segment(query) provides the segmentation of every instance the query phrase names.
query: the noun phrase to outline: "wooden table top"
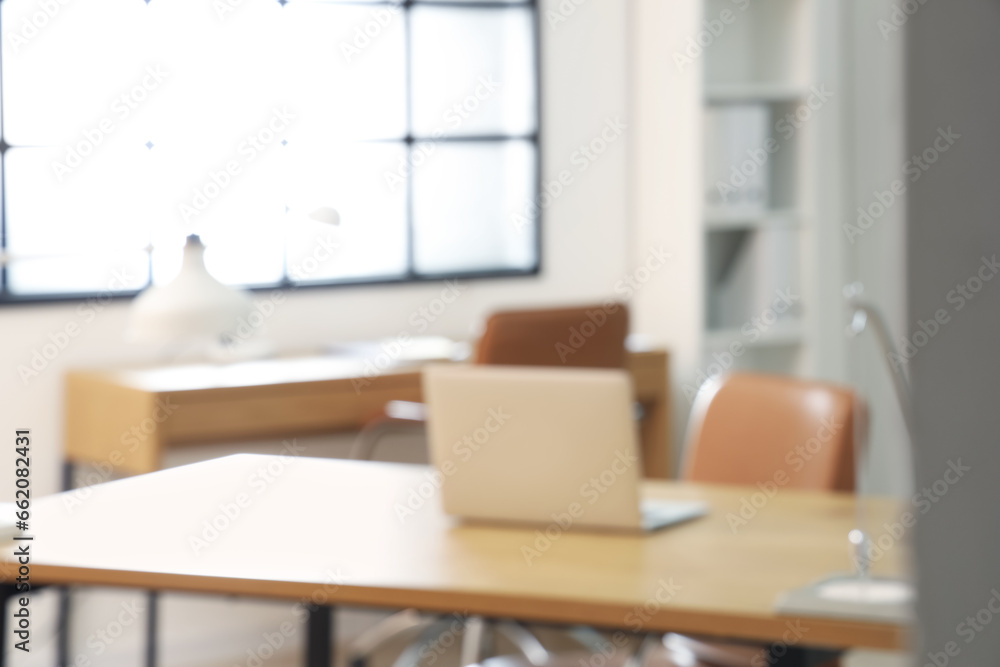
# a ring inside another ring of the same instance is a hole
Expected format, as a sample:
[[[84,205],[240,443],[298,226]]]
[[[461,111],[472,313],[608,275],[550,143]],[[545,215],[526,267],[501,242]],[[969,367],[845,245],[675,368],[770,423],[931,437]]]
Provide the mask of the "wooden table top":
[[[377,345],[345,347],[335,353],[280,357],[219,363],[197,363],[105,369],[76,369],[71,374],[89,377],[150,393],[166,393],[216,391],[228,389],[336,381],[375,376],[419,374],[421,366],[427,363],[460,360],[467,352],[456,351],[466,344],[447,341],[432,345],[418,341],[406,355],[391,359],[387,366],[375,366],[373,360],[383,363],[379,358],[381,350]],[[628,357],[630,368],[647,359],[661,360],[665,352],[659,349],[629,350]]]
[[[371,375],[374,367],[379,375],[419,372],[420,365],[430,362],[442,362],[450,360],[444,353],[392,359],[390,365],[378,369],[364,354],[336,353],[281,357],[214,363],[209,362],[112,369],[79,369],[73,373],[93,376],[124,386],[151,393],[198,391],[340,380]],[[376,347],[369,357],[375,359],[379,351]]]
[[[65,494],[35,500],[32,511],[32,581],[137,587],[329,602],[336,604],[464,612],[537,621],[778,641],[796,619],[774,613],[777,594],[849,568],[846,534],[853,525],[853,496],[780,490],[735,534],[726,518],[758,489],[648,481],[643,492],[652,497],[707,500],[713,511],[705,518],[650,535],[551,531],[548,547],[534,527],[465,524],[442,514],[425,466],[271,456],[237,455],[92,487],[90,496],[70,505]],[[803,618],[804,644],[834,647],[900,648],[906,644],[906,628],[888,624],[830,618]],[[875,567],[877,573],[898,574],[903,560],[902,547],[890,551]],[[874,526],[891,519],[895,504],[880,499],[870,503]],[[0,576],[9,581],[16,576],[16,564],[2,562]],[[409,500],[416,510],[402,513]]]

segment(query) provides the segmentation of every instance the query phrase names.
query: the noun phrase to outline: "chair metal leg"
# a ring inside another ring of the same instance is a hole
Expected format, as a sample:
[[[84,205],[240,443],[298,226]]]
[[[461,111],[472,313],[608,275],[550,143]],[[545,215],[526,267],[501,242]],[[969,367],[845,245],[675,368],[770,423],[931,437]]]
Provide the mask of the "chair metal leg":
[[[423,433],[426,427],[420,423],[396,422],[381,422],[372,426],[366,426],[358,435],[352,445],[348,458],[354,460],[371,460],[375,449],[379,442],[386,436],[392,433],[403,433],[407,434],[416,433]]]
[[[642,667],[645,663],[650,652],[656,647],[662,645],[662,635],[658,633],[649,633],[644,636],[637,650],[628,656],[623,667]]]
[[[409,644],[393,663],[393,667],[413,667],[420,663],[422,654],[426,647],[433,645],[448,629],[452,621],[450,617],[438,617],[424,629],[417,639]]]
[[[434,618],[427,617],[412,609],[408,609],[397,613],[381,621],[354,640],[350,646],[348,660],[350,667],[365,667],[368,657],[388,642],[401,635],[425,629],[434,623]]]
[[[461,667],[466,667],[477,664],[482,660],[484,639],[488,631],[488,625],[484,618],[480,616],[470,616],[466,621],[462,639],[460,661]]]
[[[421,433],[425,432],[426,426],[426,409],[423,404],[414,402],[394,400],[387,403],[383,408],[383,414],[372,419],[361,428],[352,446],[348,458],[358,460],[370,460],[377,444],[384,436],[392,432],[417,431]]]
[[[548,662],[550,655],[539,640],[527,627],[514,621],[503,620],[497,622],[495,626],[496,632],[506,637],[531,664],[541,666]]]
[[[586,626],[573,626],[567,632],[568,636],[585,648],[588,652],[596,654],[601,652],[603,648],[607,643],[605,636],[593,628]]]

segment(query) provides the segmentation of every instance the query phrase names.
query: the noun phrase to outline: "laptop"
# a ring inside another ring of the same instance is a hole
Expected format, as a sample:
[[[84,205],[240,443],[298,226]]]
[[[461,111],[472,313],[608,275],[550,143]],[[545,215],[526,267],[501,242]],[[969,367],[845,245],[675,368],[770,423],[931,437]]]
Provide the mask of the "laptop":
[[[641,464],[630,377],[622,370],[469,365],[428,365],[423,371],[423,390],[426,406],[431,460],[443,476],[441,495],[445,513],[467,519],[555,525],[562,530],[573,528],[651,531],[699,517],[708,511],[702,502],[668,501],[640,497]]]

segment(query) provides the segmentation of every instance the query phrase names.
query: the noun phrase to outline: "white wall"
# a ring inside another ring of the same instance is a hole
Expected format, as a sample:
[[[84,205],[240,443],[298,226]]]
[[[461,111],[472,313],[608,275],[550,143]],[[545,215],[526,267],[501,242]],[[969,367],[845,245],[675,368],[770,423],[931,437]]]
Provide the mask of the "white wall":
[[[670,264],[637,292],[634,325],[671,351],[674,445],[674,459],[679,458],[689,404],[679,387],[693,382],[701,357],[701,323],[703,319],[703,236],[701,224],[702,131],[702,60],[698,60],[682,70],[674,64],[674,53],[683,53],[689,38],[700,30],[701,12],[700,2],[675,3],[658,0],[633,0],[630,21],[634,36],[630,45],[632,115],[635,132],[630,136],[632,153],[630,180],[635,241],[632,261],[637,263],[650,247],[663,247],[673,255]]]
[[[625,3],[616,0],[587,0],[581,4],[542,1],[541,35],[543,50],[543,176],[548,182],[564,169],[573,170],[574,180],[545,212],[543,273],[540,277],[470,282],[460,298],[425,332],[467,338],[475,321],[500,306],[579,302],[615,296],[614,286],[630,268],[630,240],[627,222],[626,141],[619,138],[582,174],[572,160],[575,150],[599,136],[607,120],[619,118],[628,123],[626,91],[627,67]],[[111,366],[155,360],[157,351],[125,344],[122,339],[129,303],[117,302],[87,324],[77,312],[78,303],[0,307],[0,394],[4,406],[0,420],[0,432],[12,433],[15,428],[32,428],[34,436],[33,485],[40,493],[58,490],[62,446],[63,374],[67,369],[85,366]],[[371,338],[415,331],[409,321],[411,314],[440,294],[441,284],[302,291],[291,295],[267,323],[268,335],[282,351],[307,350],[334,341]],[[16,367],[30,364],[32,353],[73,320],[83,329],[40,375],[24,383]],[[9,485],[0,485],[0,499],[13,495]],[[575,7],[571,15],[560,14],[560,4]],[[9,471],[13,460],[3,459],[0,469]],[[547,16],[550,11],[561,20],[552,24]]]

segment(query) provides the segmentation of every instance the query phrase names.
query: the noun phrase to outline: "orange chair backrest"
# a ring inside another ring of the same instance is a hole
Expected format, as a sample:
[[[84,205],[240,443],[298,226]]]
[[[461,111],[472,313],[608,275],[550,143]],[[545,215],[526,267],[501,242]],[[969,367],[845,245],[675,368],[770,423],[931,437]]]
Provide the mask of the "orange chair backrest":
[[[862,441],[867,428],[867,410],[850,389],[830,384],[779,376],[737,373],[705,385],[696,397],[688,432],[688,446],[683,472],[684,478],[693,481],[747,485],[771,482],[787,488],[845,491],[854,490],[854,443],[856,421]]]
[[[626,363],[625,339],[628,332],[628,309],[623,303],[584,307],[507,311],[497,312],[490,316],[477,348],[476,363],[506,365],[587,367],[592,368],[623,368]]]

